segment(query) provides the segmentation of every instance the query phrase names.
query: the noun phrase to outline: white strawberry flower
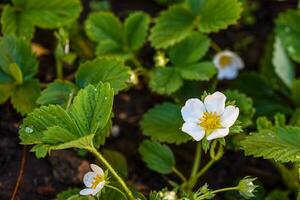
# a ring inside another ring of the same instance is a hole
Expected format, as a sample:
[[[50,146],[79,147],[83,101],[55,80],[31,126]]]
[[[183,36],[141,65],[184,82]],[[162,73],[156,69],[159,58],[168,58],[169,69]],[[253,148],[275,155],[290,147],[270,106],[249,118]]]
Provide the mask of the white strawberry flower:
[[[85,174],[83,180],[84,183],[87,188],[84,189],[80,191],[80,194],[83,195],[91,195],[95,196],[105,185],[105,176],[103,170],[98,166],[94,164],[91,164],[90,166],[93,171],[90,171]]]
[[[207,140],[210,140],[227,136],[229,133],[229,129],[235,122],[238,117],[239,113],[239,108],[235,106],[230,105],[225,107],[225,102],[226,98],[225,95],[218,91],[208,96],[207,95],[203,102],[197,98],[193,98],[186,101],[185,105],[182,107],[181,112],[183,119],[185,122],[182,127],[182,131],[188,134],[193,137],[196,141],[200,141],[205,135]]]
[[[231,51],[225,50],[227,51],[222,51],[218,53],[214,56],[213,61],[214,64],[218,70],[218,79],[221,80],[226,79],[231,80],[237,77],[238,73],[238,71],[243,68],[244,68],[244,63],[242,59],[235,53]]]

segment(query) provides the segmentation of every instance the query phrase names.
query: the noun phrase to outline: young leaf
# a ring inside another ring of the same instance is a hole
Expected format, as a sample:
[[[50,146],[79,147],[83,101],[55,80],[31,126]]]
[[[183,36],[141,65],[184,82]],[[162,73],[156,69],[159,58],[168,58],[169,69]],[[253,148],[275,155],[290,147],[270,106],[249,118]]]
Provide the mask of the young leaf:
[[[167,145],[163,145],[157,142],[148,140],[146,140],[139,146],[139,151],[142,156],[143,161],[147,164],[147,167],[153,170],[163,174],[168,174],[172,172],[172,169],[175,165],[175,158],[172,151],[171,150]]]
[[[287,55],[284,49],[280,38],[278,37],[275,38],[274,50],[273,55],[272,62],[274,66],[275,70],[276,73],[285,84],[290,88],[294,79],[295,79],[295,68],[293,64]]]
[[[35,103],[40,94],[40,85],[38,80],[35,79],[24,82],[22,85],[15,86],[17,87],[14,90],[11,95],[11,102],[13,106],[17,111],[23,115],[24,115],[30,112],[36,107],[37,107],[36,103]]]
[[[180,106],[170,103],[164,103],[159,105],[158,105],[151,109],[144,115],[140,124],[144,135],[149,136],[154,140],[157,140],[161,142],[174,143],[178,144],[186,142],[192,138],[190,136],[181,131],[181,127],[183,123],[183,120],[181,116],[181,110]]]
[[[252,155],[255,157],[262,157],[266,159],[273,159],[280,162],[299,162],[300,158],[300,128],[290,126],[285,128],[278,127],[273,130],[271,129],[263,130],[257,133],[254,133],[246,138],[241,144],[244,151],[246,155]]]
[[[206,81],[212,78],[216,73],[216,69],[212,62],[201,62],[199,63],[191,64],[180,66],[176,66],[182,77],[187,80],[199,80]]]
[[[140,48],[144,43],[146,38],[149,26],[150,21],[150,17],[146,14],[142,12],[134,12],[126,18],[124,25],[125,42],[131,50],[136,50]]]
[[[113,13],[109,12],[104,12],[103,11],[99,12],[90,14],[88,18],[85,23],[85,30],[87,34],[90,39],[96,42],[101,42],[107,40],[111,40],[113,41],[120,46],[122,46],[123,42],[123,35],[122,37],[123,29],[122,24],[120,21]]]
[[[22,74],[22,82],[30,79],[37,73],[38,67],[38,63],[36,58],[32,52],[31,45],[27,42],[19,38],[12,36],[5,36],[0,39],[0,77],[2,77],[0,81],[9,82],[13,82],[17,76],[20,82],[21,79],[20,74]],[[17,65],[20,71],[13,70],[11,64]],[[13,71],[14,75],[11,74]]]
[[[201,2],[201,6],[200,11],[198,14],[200,18],[199,19],[199,25],[198,27],[199,31],[206,33],[216,32],[222,29],[224,29],[228,26],[232,24],[236,23],[240,16],[242,11],[242,7],[240,2],[237,0],[221,0],[223,1],[215,0],[204,0],[204,2]]]
[[[155,69],[154,70],[151,74],[151,78],[149,84],[149,85],[151,89],[159,94],[170,94],[176,91],[183,85],[183,81],[180,75],[174,67],[167,67],[163,68],[159,68]]]
[[[77,85],[82,88],[88,85],[89,84],[98,84],[100,81],[104,83],[104,82],[108,82],[109,83],[116,93],[126,87],[126,82],[129,78],[129,68],[125,67],[124,63],[122,60],[110,57],[101,57],[95,59],[91,61],[88,61],[80,65],[80,66],[75,76]]]
[[[194,28],[195,19],[196,17],[187,9],[181,6],[171,6],[168,10],[162,12],[158,18],[157,17],[156,23],[151,32],[150,39],[152,45],[156,48],[166,48],[173,45],[178,42],[182,40],[188,36]]]
[[[170,50],[169,55],[172,62],[176,65],[183,65],[187,64],[194,63],[199,60],[205,55],[209,48],[210,42],[209,38],[206,36],[199,33],[193,33],[185,39],[179,43],[170,48]]]
[[[50,2],[43,0],[25,0],[27,1],[19,0],[13,0],[14,7],[8,6],[4,8],[3,17],[1,21],[3,27],[2,28],[3,32],[7,34],[13,34],[24,37],[29,38],[33,37],[34,25],[42,28],[57,28],[70,23],[74,21],[78,17],[81,10],[81,5],[79,0],[64,0],[63,2],[60,0],[53,0]]]
[[[13,91],[14,87],[12,84],[0,84],[0,104],[1,104],[7,101],[11,95],[12,93],[12,89]]]
[[[283,44],[287,52],[291,57],[291,58],[299,63],[300,63],[300,29],[299,25],[300,17],[300,11],[299,9],[297,10],[288,10],[288,11],[281,14],[280,15],[276,21],[276,32]]]
[[[75,85],[71,82],[58,80],[54,82],[49,84],[48,84],[46,89],[42,91],[41,95],[40,96],[37,100],[36,102],[39,104],[44,105],[53,104],[57,104],[63,106],[65,105],[72,94],[73,91],[73,96],[76,91],[77,90]]]
[[[12,63],[8,66],[10,67],[8,68],[11,75],[15,80],[17,84],[22,84],[23,82],[23,75],[21,70],[17,64],[16,63]]]

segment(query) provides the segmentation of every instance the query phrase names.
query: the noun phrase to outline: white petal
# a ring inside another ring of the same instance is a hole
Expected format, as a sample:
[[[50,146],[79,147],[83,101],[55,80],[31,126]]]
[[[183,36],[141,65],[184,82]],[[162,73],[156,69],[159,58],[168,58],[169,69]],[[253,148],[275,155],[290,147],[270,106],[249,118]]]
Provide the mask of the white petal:
[[[224,69],[219,69],[218,72],[218,79],[221,80],[225,79],[230,80],[232,80],[236,78],[238,74],[238,69],[234,67],[228,67]]]
[[[236,54],[235,55],[234,59],[233,57],[234,61],[233,59],[233,64],[232,64],[235,68],[239,69],[243,69],[244,67],[244,63],[242,59]]]
[[[104,187],[105,183],[105,181],[101,181],[103,182],[100,182],[94,190],[93,196],[94,195],[95,195]]]
[[[186,122],[193,122],[197,123],[202,116],[205,111],[205,107],[203,103],[199,99],[195,98],[193,98],[188,100],[187,100],[184,106],[182,107],[181,112],[183,119]]]
[[[198,124],[190,122],[185,122],[187,123],[184,123],[182,127],[182,131],[188,134],[192,137],[195,139],[193,140],[199,141],[204,137],[205,133],[205,132]]]
[[[215,112],[219,114],[222,114],[224,112],[226,96],[222,93],[217,91],[211,95],[209,95],[205,98],[204,103],[207,111],[210,112]]]
[[[239,113],[239,108],[234,106],[227,106],[224,111],[224,112],[221,116],[221,123],[223,127],[229,127],[233,125],[238,117]]]
[[[97,176],[97,173],[95,172],[87,172],[84,176],[83,181],[86,187],[91,187],[95,177]]]
[[[87,188],[85,189],[84,189],[80,191],[80,195],[93,195],[94,191],[94,189]]]
[[[98,174],[98,175],[103,176],[104,174],[103,170],[97,165],[93,164],[90,164],[91,169]]]
[[[221,129],[217,129],[212,132],[208,137],[207,135],[207,140],[211,140],[213,139],[220,138],[224,137],[229,134],[229,128],[219,128]]]

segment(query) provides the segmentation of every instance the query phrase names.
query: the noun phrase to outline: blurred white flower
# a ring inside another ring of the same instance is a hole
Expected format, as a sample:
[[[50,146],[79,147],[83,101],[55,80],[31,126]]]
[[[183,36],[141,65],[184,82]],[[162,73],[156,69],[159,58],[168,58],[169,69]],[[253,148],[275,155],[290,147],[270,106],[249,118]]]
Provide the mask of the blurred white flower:
[[[224,137],[229,134],[229,129],[235,122],[238,117],[239,113],[239,108],[231,105],[225,107],[225,102],[226,98],[225,95],[217,91],[211,95],[205,96],[204,103],[200,100],[196,98],[188,99],[183,107],[182,106],[181,112],[183,119],[185,122],[182,127],[182,131],[188,134],[193,137],[196,141],[200,141],[205,135],[208,140]]]
[[[84,177],[83,180],[84,183],[87,188],[84,189],[80,191],[80,194],[83,195],[96,195],[105,185],[105,178],[103,170],[98,166],[94,164],[91,164],[90,166],[93,171],[87,172]]]
[[[214,57],[213,62],[216,67],[218,70],[218,79],[221,80],[226,79],[231,80],[237,77],[238,73],[239,70],[243,68],[244,68],[244,64],[243,60],[235,53],[227,50],[217,53]]]

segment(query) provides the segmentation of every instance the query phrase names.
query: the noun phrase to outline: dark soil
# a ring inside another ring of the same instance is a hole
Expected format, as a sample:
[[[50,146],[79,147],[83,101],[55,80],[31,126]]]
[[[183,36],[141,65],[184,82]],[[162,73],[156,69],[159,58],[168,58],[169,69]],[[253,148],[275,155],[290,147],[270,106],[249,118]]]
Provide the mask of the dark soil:
[[[164,101],[162,97],[151,95],[146,86],[142,84],[136,88],[129,91],[120,93],[116,98],[114,109],[115,114],[114,125],[120,126],[120,135],[108,139],[105,148],[119,151],[127,157],[129,168],[129,181],[145,194],[152,190],[159,189],[168,185],[166,177],[160,175],[147,169],[137,152],[138,146],[144,137],[139,128],[139,122],[142,115],[155,104]],[[93,161],[92,156],[82,157],[72,150],[62,151],[58,154],[54,153],[45,159],[38,159],[29,151],[29,147],[25,149],[27,157],[22,181],[18,192],[17,199],[24,200],[42,200],[53,199],[57,193],[71,187],[82,187],[81,179],[83,174],[88,168],[88,163]],[[228,151],[218,164],[212,167],[199,184],[209,183],[212,187],[231,186],[237,180],[247,175],[255,176],[259,178],[268,191],[275,188],[284,189],[279,174],[269,161],[244,157],[242,152],[236,152]],[[268,0],[261,2],[261,7],[256,15],[257,21],[256,26],[243,26],[233,27],[229,30],[213,36],[221,46],[230,48],[238,40],[248,35],[254,36],[254,40],[242,54],[246,61],[246,66],[253,70],[257,68],[264,44],[273,27],[273,19],[280,12],[297,4],[297,0],[280,2]],[[18,126],[21,122],[21,116],[17,115],[10,105],[6,103],[0,107],[0,200],[10,199],[20,168],[20,163],[22,158],[23,146],[19,144],[18,133]],[[132,10],[143,10],[155,16],[163,7],[149,0],[137,0],[123,1],[111,0],[112,8],[119,16],[124,17]],[[176,160],[179,169],[187,172],[191,166],[195,147],[195,143],[191,142],[179,147],[171,146],[177,155]],[[39,76],[42,81],[49,82],[53,80],[55,73],[53,54],[41,58],[41,70]],[[54,46],[53,41],[53,32],[49,31],[38,30],[34,40],[51,50]],[[141,57],[150,60],[153,53],[152,49],[148,48],[141,53]],[[84,1],[86,10],[83,15],[83,19],[88,10],[88,2]],[[151,66],[151,63],[143,62],[147,66]],[[170,176],[173,181],[178,178]]]

